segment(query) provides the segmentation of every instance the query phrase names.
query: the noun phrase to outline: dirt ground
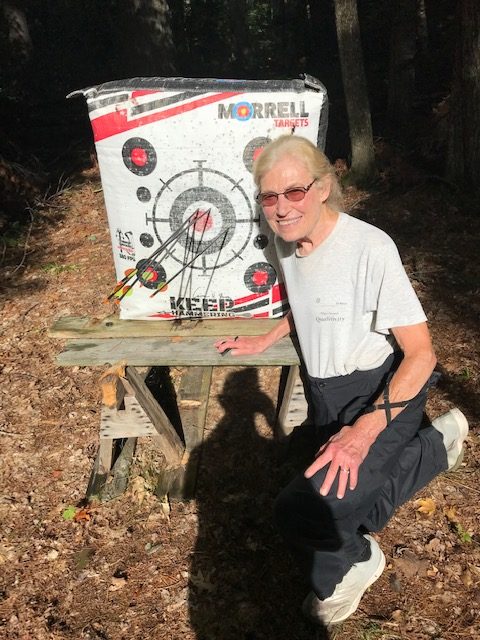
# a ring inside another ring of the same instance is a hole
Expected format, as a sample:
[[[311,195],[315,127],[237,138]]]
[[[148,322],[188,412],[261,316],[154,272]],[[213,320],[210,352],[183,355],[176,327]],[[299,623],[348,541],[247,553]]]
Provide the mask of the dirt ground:
[[[80,175],[78,181],[34,211],[31,225],[4,239],[0,267],[1,292],[0,431],[1,455],[0,536],[0,638],[11,640],[83,639],[100,640],[304,640],[321,636],[339,640],[448,640],[480,637],[480,457],[478,397],[479,368],[479,267],[480,211],[467,205],[448,184],[428,178],[401,188],[388,183],[371,192],[350,189],[347,194],[347,210],[387,230],[396,240],[410,276],[429,316],[442,377],[427,405],[431,418],[456,405],[467,415],[472,429],[463,466],[452,474],[440,476],[397,513],[378,538],[387,558],[387,570],[363,598],[359,610],[346,623],[323,635],[301,617],[300,608],[306,589],[272,524],[272,502],[280,487],[286,484],[298,465],[294,440],[289,448],[272,438],[279,370],[227,367],[215,370],[196,499],[187,503],[160,501],[151,492],[148,470],[137,460],[127,493],[114,501],[81,507],[97,446],[100,404],[99,384],[100,368],[58,368],[54,358],[63,345],[46,334],[56,318],[66,315],[104,316],[112,311],[102,301],[115,282],[108,229],[98,173],[94,168]]]

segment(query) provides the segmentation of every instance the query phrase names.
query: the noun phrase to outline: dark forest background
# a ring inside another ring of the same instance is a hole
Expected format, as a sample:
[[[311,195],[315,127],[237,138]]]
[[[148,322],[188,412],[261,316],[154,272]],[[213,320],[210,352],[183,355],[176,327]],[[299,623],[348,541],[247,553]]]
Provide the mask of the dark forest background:
[[[93,145],[84,98],[65,99],[68,92],[111,80],[139,76],[167,76],[263,79],[268,78],[294,78],[306,72],[320,79],[327,88],[330,102],[329,128],[326,151],[332,161],[344,158],[352,182],[374,184],[388,166],[400,184],[405,167],[442,179],[456,188],[475,189],[480,182],[480,2],[471,0],[148,0],[4,0],[0,15],[0,189],[4,190],[0,207],[3,220],[18,216],[30,199],[93,161]]]

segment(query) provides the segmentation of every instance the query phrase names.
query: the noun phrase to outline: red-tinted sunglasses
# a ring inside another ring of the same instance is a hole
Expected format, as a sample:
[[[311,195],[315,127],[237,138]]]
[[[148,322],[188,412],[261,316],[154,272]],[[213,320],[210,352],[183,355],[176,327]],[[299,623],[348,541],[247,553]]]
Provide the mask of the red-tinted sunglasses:
[[[274,192],[263,192],[257,194],[255,198],[257,202],[263,206],[271,206],[276,204],[280,195],[284,195],[286,199],[293,202],[297,202],[303,200],[306,194],[317,180],[317,178],[315,178],[310,184],[305,187],[294,187],[287,189],[283,192],[278,193]]]

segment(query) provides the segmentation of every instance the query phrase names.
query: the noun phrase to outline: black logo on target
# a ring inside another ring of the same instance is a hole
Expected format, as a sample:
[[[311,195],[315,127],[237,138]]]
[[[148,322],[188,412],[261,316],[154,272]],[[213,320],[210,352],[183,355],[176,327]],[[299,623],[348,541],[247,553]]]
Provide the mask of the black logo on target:
[[[134,174],[140,176],[146,176],[153,172],[157,163],[157,156],[152,144],[142,138],[136,137],[128,139],[124,144],[122,150],[122,155],[125,166]]]

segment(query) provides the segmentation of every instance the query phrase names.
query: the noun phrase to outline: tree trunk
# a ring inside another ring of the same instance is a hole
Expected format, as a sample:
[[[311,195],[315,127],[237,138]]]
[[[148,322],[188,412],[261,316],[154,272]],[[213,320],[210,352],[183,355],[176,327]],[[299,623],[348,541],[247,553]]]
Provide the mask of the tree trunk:
[[[118,50],[127,76],[166,76],[174,73],[175,65],[175,58],[169,8],[166,0],[120,0],[121,22],[118,26]]]
[[[167,0],[171,16],[171,20],[172,36],[176,51],[176,67],[181,75],[188,75],[188,41],[185,22],[185,11],[184,0]]]
[[[376,170],[370,110],[366,82],[356,0],[335,0],[336,26],[343,82],[349,125],[352,158],[349,181],[360,184],[370,182],[376,175]]]
[[[10,45],[15,52],[15,57],[20,61],[26,61],[30,56],[32,48],[32,44],[29,30],[24,10],[22,3],[15,0],[7,0],[3,6],[3,10],[4,16],[7,26],[8,33],[7,37]]]
[[[456,39],[457,45],[454,74],[453,88],[450,101],[450,117],[451,134],[449,140],[447,159],[447,176],[450,180],[478,190],[480,183],[480,7],[477,0],[460,0],[457,7],[457,21],[458,35]]]
[[[277,61],[276,66],[282,74],[285,70],[286,66],[285,62],[287,51],[286,16],[285,0],[271,0],[271,11],[272,19],[271,24],[274,47],[277,53],[278,60]]]
[[[233,72],[237,77],[241,77],[245,69],[245,62],[248,57],[249,47],[249,37],[247,21],[247,0],[229,0],[228,5],[230,28],[232,39],[231,43],[232,55],[231,67]]]
[[[412,126],[412,106],[415,87],[415,72],[417,0],[394,0],[392,8],[392,26],[390,51],[387,118],[390,130],[398,140],[407,143],[414,133]]]

